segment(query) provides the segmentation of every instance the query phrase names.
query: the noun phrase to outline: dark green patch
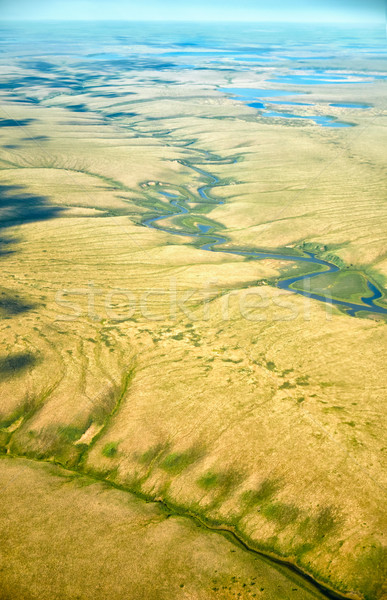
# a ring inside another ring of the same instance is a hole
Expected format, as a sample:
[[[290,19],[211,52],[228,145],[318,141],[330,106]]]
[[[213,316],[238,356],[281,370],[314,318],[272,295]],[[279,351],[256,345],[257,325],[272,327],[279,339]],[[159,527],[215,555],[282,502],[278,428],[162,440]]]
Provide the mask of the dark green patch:
[[[280,388],[278,389],[290,389],[296,387],[295,384],[292,383],[288,381],[286,381],[278,387]]]
[[[106,444],[102,450],[102,454],[106,457],[108,458],[112,458],[116,456],[118,452],[118,443],[116,442],[111,442]]]
[[[213,473],[215,472],[208,472],[200,478],[197,482],[200,487],[206,490],[210,490],[217,486],[219,483],[219,474]]]
[[[218,500],[219,500],[228,494],[230,490],[238,484],[243,478],[242,474],[231,469],[226,471],[216,473],[212,471],[210,471],[203,475],[197,482],[200,487],[209,491],[217,489],[216,490],[219,494]]]
[[[160,463],[160,467],[164,470],[171,474],[175,475],[181,472],[186,468],[196,461],[201,457],[203,453],[197,448],[192,448],[186,452],[180,453],[172,453],[165,457],[163,461]]]
[[[184,334],[181,332],[179,333],[170,337],[172,337],[172,339],[176,340],[180,340],[184,339]]]
[[[271,503],[263,504],[261,511],[265,518],[276,522],[283,527],[292,524],[298,517],[300,513],[299,509],[296,506],[279,502]]]
[[[313,544],[321,543],[325,537],[337,529],[340,523],[340,519],[336,512],[330,507],[326,507],[321,509],[317,515],[311,515],[302,521],[299,528],[299,532],[304,538],[310,540]]]
[[[110,391],[96,398],[93,405],[92,411],[90,415],[90,425],[93,420],[96,424],[100,425],[104,424],[106,419],[114,410],[116,406],[120,392],[120,388],[118,386],[114,386]]]
[[[370,600],[376,598],[384,598],[383,592],[385,591],[385,567],[387,560],[387,550],[377,540],[372,540],[369,544],[363,546],[361,554],[356,561],[356,567],[357,579],[361,582],[361,586],[366,595],[365,597]]]
[[[160,454],[164,447],[161,443],[149,448],[149,449],[138,457],[137,458],[138,462],[145,465],[149,466],[156,457]]]
[[[281,486],[279,479],[265,479],[261,485],[258,490],[250,490],[246,492],[242,495],[242,500],[243,504],[249,507],[253,507],[259,504],[269,501],[279,490]]]
[[[72,426],[67,426],[65,427],[60,429],[59,433],[62,438],[67,441],[71,443],[72,443],[78,440],[83,434],[85,430],[85,428],[78,427]]]

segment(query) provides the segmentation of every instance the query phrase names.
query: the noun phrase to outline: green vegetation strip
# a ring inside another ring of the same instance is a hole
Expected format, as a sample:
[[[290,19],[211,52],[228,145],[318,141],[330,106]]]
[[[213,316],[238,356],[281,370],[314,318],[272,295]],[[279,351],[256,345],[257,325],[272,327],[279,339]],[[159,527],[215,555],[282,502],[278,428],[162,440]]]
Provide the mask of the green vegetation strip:
[[[54,458],[50,459],[20,456],[12,453],[8,451],[7,455],[2,458],[22,458],[35,462],[53,464],[79,477],[86,477],[93,481],[102,483],[116,489],[129,493],[138,498],[146,502],[153,502],[159,504],[163,510],[172,516],[179,516],[193,520],[201,527],[210,531],[217,532],[239,547],[245,550],[282,567],[288,570],[287,576],[291,578],[293,573],[301,577],[327,598],[334,600],[357,600],[361,598],[357,595],[349,594],[348,595],[338,592],[325,583],[316,579],[298,567],[292,560],[279,557],[269,551],[257,548],[252,541],[243,539],[233,526],[226,525],[222,523],[214,521],[182,508],[164,499],[147,494],[145,494],[137,489],[131,489],[107,479],[88,469],[83,469],[80,464],[78,469],[69,467]],[[105,446],[104,450],[110,451],[115,447],[115,443],[109,445],[109,449]]]

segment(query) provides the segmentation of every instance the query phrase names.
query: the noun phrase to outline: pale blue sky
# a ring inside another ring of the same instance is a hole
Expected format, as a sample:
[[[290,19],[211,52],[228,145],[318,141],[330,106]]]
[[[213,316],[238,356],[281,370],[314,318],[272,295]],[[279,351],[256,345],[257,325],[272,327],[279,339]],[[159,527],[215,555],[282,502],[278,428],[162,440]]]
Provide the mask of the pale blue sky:
[[[385,0],[216,0],[141,0],[0,0],[0,19],[39,20],[43,19],[56,20],[95,20],[172,20],[205,21],[255,21],[336,22],[383,22],[385,15]]]

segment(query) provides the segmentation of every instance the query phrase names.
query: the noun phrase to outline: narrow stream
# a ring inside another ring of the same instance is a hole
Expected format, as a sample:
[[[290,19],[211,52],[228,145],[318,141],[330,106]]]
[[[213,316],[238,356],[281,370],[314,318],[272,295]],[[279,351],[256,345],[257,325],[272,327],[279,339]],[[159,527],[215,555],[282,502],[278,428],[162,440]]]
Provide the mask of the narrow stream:
[[[322,274],[335,273],[341,271],[340,267],[326,260],[318,258],[314,253],[306,252],[300,256],[269,252],[251,251],[223,249],[218,247],[229,240],[225,237],[210,232],[211,226],[198,225],[198,232],[194,233],[159,225],[162,221],[182,214],[192,214],[189,208],[190,198],[182,196],[180,192],[171,194],[159,189],[158,193],[170,199],[170,205],[177,209],[177,212],[159,215],[143,221],[144,226],[176,235],[202,239],[204,243],[198,247],[202,250],[227,254],[240,255],[258,260],[265,259],[300,262],[315,264],[325,267],[324,271],[319,271],[308,274],[291,277],[279,280],[276,287],[328,304],[342,307],[348,315],[354,316],[358,313],[363,312],[387,315],[387,309],[374,303],[384,295],[371,281],[367,280],[367,284],[371,294],[370,296],[361,297],[361,303],[339,300],[326,295],[306,290],[299,289],[292,287],[295,283],[303,281],[308,282],[313,278]],[[200,198],[213,205],[223,204],[223,201],[218,201],[208,196],[209,192],[220,182],[218,177],[185,160],[179,162],[202,176],[209,181],[196,189]],[[222,164],[233,164],[237,160],[222,159],[211,155],[205,150],[205,160]],[[169,189],[174,187],[168,184]]]

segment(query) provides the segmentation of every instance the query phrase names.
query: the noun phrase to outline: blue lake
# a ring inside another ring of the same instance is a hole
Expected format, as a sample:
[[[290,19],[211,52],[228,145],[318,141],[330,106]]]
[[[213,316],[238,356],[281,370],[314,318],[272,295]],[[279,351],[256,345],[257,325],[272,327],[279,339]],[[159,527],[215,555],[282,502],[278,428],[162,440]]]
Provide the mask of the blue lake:
[[[308,103],[292,101],[282,100],[270,100],[270,104],[290,105],[295,106],[314,106],[314,104],[312,103]]]
[[[364,81],[351,81],[345,78],[339,77],[323,77],[319,75],[312,75],[304,76],[296,74],[292,75],[282,76],[280,75],[269,81],[273,83],[282,83],[296,85],[311,85],[334,84],[353,84],[364,83]]]
[[[289,112],[278,112],[271,110],[267,110],[267,105],[275,104],[301,106],[313,106],[313,104],[284,100],[271,100],[272,97],[285,97],[290,95],[294,95],[301,92],[295,92],[284,90],[274,90],[251,88],[220,88],[221,91],[246,104],[251,107],[261,111],[262,116],[269,118],[299,119],[312,121],[318,125],[325,127],[336,128],[343,128],[352,127],[354,124],[336,120],[334,117],[321,115],[300,115]],[[263,98],[268,98],[268,102],[265,103],[260,100]]]
[[[282,75],[277,75],[275,78],[268,80],[273,83],[282,83],[296,85],[303,85],[346,84],[351,84],[368,83],[372,80],[377,79],[385,79],[384,75],[364,73],[357,73],[353,72],[345,74],[334,74],[334,73],[316,69],[311,73],[297,73]],[[355,77],[362,80],[360,81],[354,81],[349,78]]]
[[[317,115],[311,116],[298,115],[293,113],[276,112],[274,111],[264,110],[261,115],[265,117],[296,119],[311,120],[317,124],[326,127],[341,128],[348,127],[352,127],[354,124],[337,121],[333,117]]]
[[[331,103],[330,106],[335,107],[351,108],[356,109],[367,109],[371,108],[371,105],[363,103],[343,103],[337,102],[339,103]]]
[[[248,103],[247,102],[248,106],[259,109],[264,109],[266,105],[260,102],[251,102],[253,103]]]
[[[206,225],[202,224],[198,224],[198,228],[202,233],[206,233],[211,230],[211,226]]]

